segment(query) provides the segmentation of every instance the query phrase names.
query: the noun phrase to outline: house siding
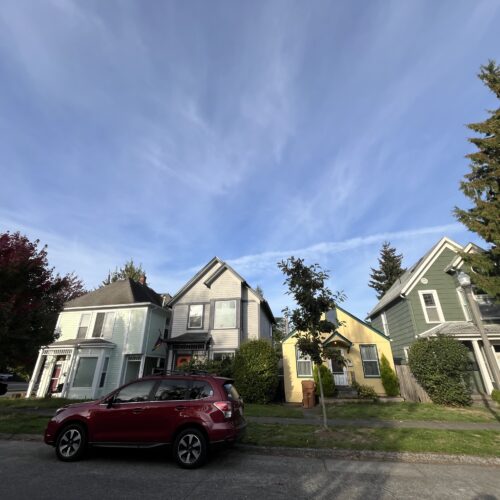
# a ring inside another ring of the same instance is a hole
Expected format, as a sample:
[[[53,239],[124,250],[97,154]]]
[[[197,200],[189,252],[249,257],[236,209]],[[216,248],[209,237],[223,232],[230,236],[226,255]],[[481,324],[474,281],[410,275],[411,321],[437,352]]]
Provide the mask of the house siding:
[[[394,357],[404,360],[405,358],[404,348],[412,344],[415,339],[416,332],[412,316],[411,306],[406,299],[397,299],[390,308],[385,311],[389,333],[389,335],[392,341],[392,349]]]
[[[457,255],[452,249],[445,248],[440,254],[435,261],[422,277],[428,281],[424,284],[420,280],[408,295],[407,299],[411,302],[411,306],[413,311],[417,334],[421,333],[433,327],[437,323],[427,323],[425,318],[424,313],[418,292],[424,290],[435,290],[437,293],[445,321],[464,321],[465,319],[456,289],[457,285],[454,277],[443,271]]]
[[[356,381],[361,384],[370,386],[380,395],[386,395],[380,377],[365,377],[360,351],[360,346],[366,344],[376,345],[379,361],[383,353],[394,370],[394,365],[390,339],[378,333],[358,319],[337,308],[337,317],[344,324],[339,327],[339,332],[353,343],[345,357],[349,364],[348,371],[352,372]],[[313,377],[298,377],[296,365],[296,338],[292,336],[283,342],[283,360],[286,401],[291,402],[302,402],[302,391],[301,382]]]

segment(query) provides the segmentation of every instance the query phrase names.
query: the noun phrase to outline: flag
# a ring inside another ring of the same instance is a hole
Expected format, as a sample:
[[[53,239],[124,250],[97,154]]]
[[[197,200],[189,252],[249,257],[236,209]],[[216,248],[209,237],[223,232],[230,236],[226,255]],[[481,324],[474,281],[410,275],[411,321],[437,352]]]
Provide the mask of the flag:
[[[158,338],[158,339],[155,344],[152,350],[154,351],[155,350],[161,346],[162,344],[166,342],[161,336],[160,334]]]

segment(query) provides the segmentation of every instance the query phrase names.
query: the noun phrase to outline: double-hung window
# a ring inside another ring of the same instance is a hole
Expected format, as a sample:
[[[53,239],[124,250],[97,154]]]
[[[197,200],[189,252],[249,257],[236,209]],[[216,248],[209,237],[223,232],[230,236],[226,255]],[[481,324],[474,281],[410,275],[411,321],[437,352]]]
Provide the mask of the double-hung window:
[[[92,337],[102,337],[111,338],[115,319],[115,312],[100,312],[96,314],[96,318],[93,330]]]
[[[444,317],[436,290],[424,290],[418,292],[420,299],[425,319],[427,323],[440,323],[444,322]]]
[[[77,338],[81,339],[86,338],[87,333],[89,325],[90,325],[91,315],[90,313],[83,313],[80,318],[80,321],[77,334]]]
[[[214,329],[225,329],[236,328],[236,300],[225,300],[223,301],[216,301],[214,309]]]
[[[360,349],[361,357],[363,365],[364,375],[366,378],[373,377],[380,377],[379,363],[377,349],[376,345],[372,344],[367,345],[360,345]]]
[[[203,304],[194,304],[189,306],[188,321],[188,328],[193,329],[203,329],[203,316],[204,308]]]
[[[302,353],[300,349],[296,348],[296,355],[297,377],[312,377],[312,362],[310,356]]]

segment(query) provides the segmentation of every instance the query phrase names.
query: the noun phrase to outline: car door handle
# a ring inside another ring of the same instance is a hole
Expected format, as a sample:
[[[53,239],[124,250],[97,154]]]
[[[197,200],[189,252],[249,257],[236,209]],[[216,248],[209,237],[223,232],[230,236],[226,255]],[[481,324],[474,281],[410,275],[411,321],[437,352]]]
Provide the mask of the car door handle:
[[[145,410],[142,408],[139,408],[132,410],[132,413],[135,414],[139,414],[143,412]]]
[[[177,406],[176,405],[175,410],[180,411],[187,409],[187,407],[185,406]]]

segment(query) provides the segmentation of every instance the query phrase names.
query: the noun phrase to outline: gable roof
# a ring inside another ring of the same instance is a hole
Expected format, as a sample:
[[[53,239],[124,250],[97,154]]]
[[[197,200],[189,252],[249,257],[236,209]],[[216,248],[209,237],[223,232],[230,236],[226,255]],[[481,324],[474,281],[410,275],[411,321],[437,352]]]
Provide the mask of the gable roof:
[[[203,282],[208,288],[227,270],[233,273],[236,278],[241,282],[243,286],[250,290],[259,298],[260,302],[269,318],[272,323],[275,323],[275,319],[268,302],[257,293],[246,281],[243,277],[239,274],[228,264],[216,256],[215,256],[199,271],[168,301],[168,305],[172,306],[187,292],[208,272],[218,264],[221,266],[210,276]]]
[[[123,305],[139,303],[151,303],[162,307],[162,297],[146,285],[144,285],[129,278],[124,280],[119,280],[104,286],[94,291],[85,294],[66,303],[64,309],[73,308],[99,306]]]
[[[400,277],[382,297],[376,305],[368,315],[369,318],[373,317],[374,315],[382,310],[396,299],[407,294],[413,287],[433,263],[445,247],[450,247],[457,251],[461,251],[463,248],[461,245],[446,237],[443,237],[422,257],[412,266],[403,273]]]

